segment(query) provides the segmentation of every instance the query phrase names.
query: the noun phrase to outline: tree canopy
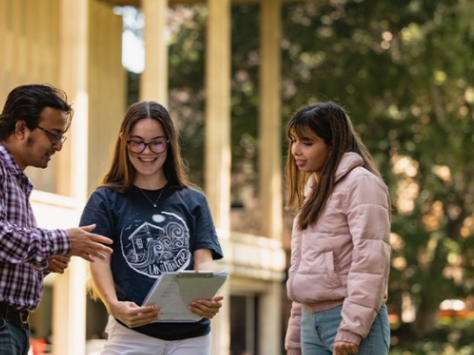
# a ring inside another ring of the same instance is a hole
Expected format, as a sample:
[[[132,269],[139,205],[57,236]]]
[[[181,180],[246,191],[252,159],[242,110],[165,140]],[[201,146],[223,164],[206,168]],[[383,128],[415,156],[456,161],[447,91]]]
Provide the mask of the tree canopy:
[[[393,203],[392,246],[392,267],[389,291],[389,304],[402,323],[411,321],[409,312],[402,311],[412,305],[417,312],[412,332],[423,334],[433,330],[436,324],[435,319],[440,302],[448,298],[467,298],[474,288],[474,46],[474,2],[467,0],[402,0],[396,1],[374,0],[332,0],[282,4],[282,72],[281,89],[282,111],[282,141],[284,145],[283,126],[294,111],[300,106],[323,100],[336,101],[347,109],[364,141],[375,158],[390,189]],[[193,180],[202,185],[203,179],[203,148],[204,68],[206,16],[206,6],[176,7],[172,14],[175,25],[171,38],[170,55],[170,108],[180,120],[185,156],[189,162]],[[239,189],[249,184],[257,186],[258,133],[259,5],[233,5],[232,12],[232,106],[233,198],[239,200]]]

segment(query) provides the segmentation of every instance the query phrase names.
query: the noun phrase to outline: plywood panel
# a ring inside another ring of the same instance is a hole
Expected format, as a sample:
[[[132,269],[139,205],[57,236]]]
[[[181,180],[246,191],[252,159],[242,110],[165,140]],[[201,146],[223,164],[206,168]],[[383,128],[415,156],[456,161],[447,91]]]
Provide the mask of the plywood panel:
[[[0,31],[2,48],[9,48],[2,53],[2,62],[0,62],[0,71],[3,75],[3,90],[10,90],[14,87],[22,84],[44,82],[55,84],[57,80],[58,63],[57,59],[58,37],[58,0],[0,0]],[[6,79],[8,83],[4,84]]]
[[[8,25],[7,20],[8,16],[7,9],[8,9],[7,0],[0,0],[0,46],[5,49],[9,47],[6,47],[7,27]],[[5,81],[6,75],[6,65],[5,61],[6,49],[2,55],[2,59],[0,62],[0,78],[3,78],[0,81],[0,113],[3,108],[4,102],[9,91],[8,85]]]
[[[60,74],[60,51],[64,49],[60,49],[60,0],[47,0],[48,6],[47,12],[49,15],[47,16],[48,22],[46,27],[47,29],[45,48],[45,55],[43,59],[44,63],[44,68],[46,69],[44,81],[53,85],[59,86],[60,80],[59,76]]]
[[[89,155],[88,188],[89,192],[93,190],[101,180],[109,165],[112,153],[112,147],[115,141],[124,112],[126,89],[125,74],[121,62],[122,17],[113,14],[113,7],[103,3],[92,1],[90,5],[89,68],[90,119],[89,124]]]
[[[28,0],[18,0],[15,2],[17,5],[16,11],[14,17],[16,24],[16,29],[17,38],[14,44],[18,46],[17,47],[15,62],[14,61],[17,72],[18,82],[20,84],[25,84],[29,83],[26,72],[27,68],[27,59],[28,55],[27,46],[27,15],[30,10],[28,8]]]
[[[39,65],[40,59],[38,58],[39,44],[39,35],[40,29],[38,26],[38,19],[37,15],[41,4],[37,1],[33,0],[26,0],[25,23],[24,25],[26,32],[25,38],[26,60],[25,76],[28,82],[38,83],[40,79],[39,74]]]
[[[2,0],[2,16],[4,16],[3,26],[5,46],[5,61],[0,64],[4,86],[2,99],[15,87],[24,84],[39,83],[48,83],[56,85],[58,66],[57,58],[58,0],[44,0],[40,1],[32,0]],[[56,172],[59,168],[57,157],[54,157],[47,169],[41,169],[31,168],[27,169],[27,173],[37,189],[50,192],[55,192],[56,186]]]
[[[4,80],[6,87],[6,91],[9,92],[13,88],[14,84],[13,73],[12,73],[14,53],[13,43],[14,39],[13,21],[12,17],[13,13],[13,5],[12,1],[6,0],[5,23],[5,27],[6,31],[5,36],[5,48],[9,48],[4,53],[4,65],[5,73]]]
[[[117,6],[131,6],[140,7],[141,1],[139,0],[98,0]],[[206,3],[207,0],[169,0],[170,5],[195,4],[201,4]],[[234,4],[259,3],[262,0],[232,0],[231,3]],[[297,2],[324,1],[326,0],[274,0],[274,2]]]

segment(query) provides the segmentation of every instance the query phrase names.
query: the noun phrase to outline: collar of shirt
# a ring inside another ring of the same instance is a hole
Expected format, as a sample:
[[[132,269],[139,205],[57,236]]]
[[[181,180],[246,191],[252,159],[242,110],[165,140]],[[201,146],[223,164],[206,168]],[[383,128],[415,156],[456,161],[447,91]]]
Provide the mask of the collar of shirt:
[[[20,168],[13,156],[8,150],[7,148],[0,143],[0,161],[7,171],[9,171],[13,175],[18,177],[28,194],[34,187],[34,185],[24,172]]]

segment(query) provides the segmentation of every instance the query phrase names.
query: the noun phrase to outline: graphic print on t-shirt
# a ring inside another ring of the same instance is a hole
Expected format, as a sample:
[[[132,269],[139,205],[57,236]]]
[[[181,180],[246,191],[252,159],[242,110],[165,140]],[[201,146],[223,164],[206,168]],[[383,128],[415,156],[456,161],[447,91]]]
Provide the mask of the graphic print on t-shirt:
[[[188,265],[190,261],[189,240],[189,231],[183,220],[178,216],[172,213],[162,212],[153,216],[153,220],[154,224],[147,222],[134,220],[132,225],[126,226],[122,231],[120,241],[123,255],[129,266],[136,271],[142,274],[153,277],[158,277],[164,272],[170,272],[185,269]]]

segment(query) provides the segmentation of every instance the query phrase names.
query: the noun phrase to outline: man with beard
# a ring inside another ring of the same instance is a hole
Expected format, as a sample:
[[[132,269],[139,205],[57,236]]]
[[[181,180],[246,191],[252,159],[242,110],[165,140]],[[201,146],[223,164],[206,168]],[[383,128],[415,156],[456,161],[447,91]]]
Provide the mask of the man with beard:
[[[34,186],[23,171],[29,166],[45,169],[53,155],[61,150],[66,139],[64,135],[70,124],[73,112],[64,92],[51,86],[43,85],[24,85],[16,88],[10,92],[0,117],[0,354],[23,355],[27,354],[29,347],[29,335],[28,314],[39,305],[43,288],[43,277],[50,272],[63,273],[69,262],[71,256],[79,256],[91,262],[96,258],[104,259],[106,254],[113,251],[103,243],[111,244],[110,239],[91,233],[95,225],[78,228],[49,230],[37,227],[29,199]]]

